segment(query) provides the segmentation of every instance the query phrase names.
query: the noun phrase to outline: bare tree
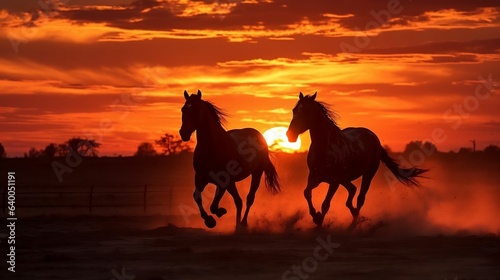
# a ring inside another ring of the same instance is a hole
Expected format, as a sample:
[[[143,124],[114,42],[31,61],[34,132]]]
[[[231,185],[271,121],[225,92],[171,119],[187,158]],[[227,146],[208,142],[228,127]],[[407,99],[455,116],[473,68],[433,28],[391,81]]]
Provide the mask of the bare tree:
[[[189,151],[190,150],[190,146],[188,142],[184,142],[179,138],[173,135],[166,133],[166,134],[162,136],[159,140],[155,140],[155,144],[161,148],[162,150],[162,154],[165,155],[171,155],[178,154],[185,151]]]
[[[65,144],[67,148],[67,150],[71,149],[79,154],[79,155],[84,156],[90,156],[94,157],[98,156],[98,153],[97,149],[102,145],[94,140],[85,139],[87,138],[74,137],[65,142]]]

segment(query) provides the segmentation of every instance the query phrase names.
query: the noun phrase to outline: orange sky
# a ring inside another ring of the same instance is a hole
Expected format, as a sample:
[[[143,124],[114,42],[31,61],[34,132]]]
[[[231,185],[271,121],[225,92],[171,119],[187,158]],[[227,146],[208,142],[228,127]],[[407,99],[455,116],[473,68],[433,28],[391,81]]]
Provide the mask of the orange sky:
[[[3,1],[0,5],[0,87],[0,142],[5,146],[8,156],[20,156],[32,147],[41,149],[51,142],[61,143],[73,136],[89,136],[102,143],[101,155],[132,155],[139,143],[156,139],[166,132],[178,134],[184,88],[193,93],[200,88],[206,98],[230,113],[228,128],[254,127],[262,131],[275,126],[288,126],[299,91],[306,93],[318,92],[318,100],[329,103],[340,116],[341,127],[362,126],[372,129],[392,150],[402,150],[408,141],[431,139],[434,129],[442,129],[447,138],[436,145],[444,151],[470,145],[469,140],[476,139],[479,150],[490,144],[500,145],[500,7],[498,1],[414,1],[406,0],[318,1],[237,0],[203,1],[54,0],[42,2],[30,1]]]

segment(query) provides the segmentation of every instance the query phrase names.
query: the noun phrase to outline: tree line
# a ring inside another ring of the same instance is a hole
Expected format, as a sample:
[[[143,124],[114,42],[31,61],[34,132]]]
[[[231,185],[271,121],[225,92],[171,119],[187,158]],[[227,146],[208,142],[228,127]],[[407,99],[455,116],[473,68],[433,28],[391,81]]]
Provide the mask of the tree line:
[[[44,149],[39,149],[32,147],[26,152],[24,154],[24,158],[49,158],[64,157],[73,152],[75,152],[83,157],[98,157],[100,145],[102,144],[94,140],[80,137],[73,137],[62,143],[50,143]],[[192,148],[189,142],[183,142],[179,137],[166,133],[152,143],[146,142],[140,143],[134,155],[138,157],[153,156],[166,156],[173,155],[188,151]],[[4,147],[0,142],[0,158],[5,158],[7,154]],[[155,146],[159,147],[159,151],[155,150]]]
[[[414,151],[417,150],[427,151],[431,153],[438,152],[437,147],[432,143],[428,141],[410,141],[406,146],[402,153],[405,154],[409,154]],[[489,145],[484,148],[483,153],[488,154],[500,154],[500,147],[496,145]],[[475,141],[471,141],[474,145],[471,147],[461,147],[458,151],[459,154],[465,154],[477,152],[481,152],[482,151],[476,151]]]
[[[74,137],[61,144],[51,143],[42,149],[30,148],[28,152],[24,153],[24,158],[45,158],[66,157],[72,150],[84,157],[96,157],[100,154],[98,150],[102,145],[94,140],[78,137]],[[153,142],[141,142],[138,146],[134,156],[139,157],[166,156],[179,154],[191,150],[192,146],[190,142],[183,142],[179,137],[166,133]],[[410,141],[405,148],[402,154],[409,154],[413,151],[418,150],[433,152],[438,152],[437,148],[432,142],[414,141]],[[488,145],[482,152],[489,154],[500,154],[500,147],[496,145]],[[463,147],[458,150],[458,154],[465,154],[479,152],[475,150],[475,142],[473,148]],[[0,158],[5,158],[7,154],[3,146],[0,142]],[[154,147],[159,147],[159,151]],[[390,149],[386,145],[385,148]]]

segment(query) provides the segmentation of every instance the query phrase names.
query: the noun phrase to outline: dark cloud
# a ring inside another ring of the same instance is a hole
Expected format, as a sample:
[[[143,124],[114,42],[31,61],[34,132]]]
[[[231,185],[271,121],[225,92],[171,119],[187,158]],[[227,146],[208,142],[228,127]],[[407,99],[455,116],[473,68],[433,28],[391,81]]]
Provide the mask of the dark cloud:
[[[297,37],[292,41],[269,40],[262,38],[255,43],[229,43],[223,38],[184,40],[157,39],[142,41],[116,42],[101,42],[89,44],[80,44],[67,42],[35,41],[20,46],[21,51],[18,55],[10,48],[9,44],[0,44],[0,57],[22,64],[26,60],[63,70],[80,68],[92,70],[104,74],[111,74],[132,85],[139,85],[142,77],[131,77],[125,72],[118,72],[112,68],[126,69],[131,66],[136,65],[162,66],[171,67],[195,65],[205,65],[214,66],[219,62],[236,60],[269,59],[284,57],[291,59],[305,59],[304,52],[321,53],[336,55],[341,52],[339,45],[343,42],[352,43],[352,38],[329,38],[310,35]],[[467,53],[474,54],[495,54],[499,52],[500,38],[482,40],[435,42],[424,43],[414,42],[414,45],[395,47],[395,42],[402,34],[398,32],[392,37],[386,35],[382,38],[374,38],[371,44],[366,48],[361,50],[361,54],[445,54]],[[455,58],[457,62],[466,59],[470,62],[475,61],[473,57],[461,55]],[[8,79],[18,79],[20,74],[12,74],[1,78]],[[437,58],[434,62],[443,62],[442,58]],[[457,40],[457,36],[444,39]],[[247,68],[233,71],[245,71],[251,68]]]
[[[350,15],[337,21],[343,26],[351,29],[358,28],[362,30],[373,28],[374,24],[366,26],[379,18],[383,23],[390,19],[392,24],[406,25],[413,22],[421,22],[429,19],[425,12],[453,9],[471,15],[477,14],[479,8],[500,6],[497,0],[469,1],[426,1],[394,0],[362,0],[353,2],[348,0],[331,1],[317,0],[306,1],[298,0],[277,0],[270,2],[247,3],[240,1],[192,1],[191,5],[205,3],[237,3],[230,13],[222,16],[211,14],[198,14],[190,16],[179,16],[188,5],[171,1],[149,0],[127,1],[123,0],[105,1],[74,0],[44,1],[30,0],[26,1],[3,1],[0,7],[12,13],[31,12],[35,15],[35,11],[49,14],[53,17],[63,18],[82,23],[103,23],[107,25],[127,29],[160,30],[185,29],[207,30],[214,29],[231,30],[261,24],[270,29],[284,29],[289,25],[300,21],[306,18],[310,21],[317,24],[323,23],[329,19],[326,14],[345,16]],[[107,9],[96,8],[93,6],[107,6]],[[384,11],[398,11],[393,14]]]
[[[122,8],[114,10],[82,9],[61,12],[60,17],[82,22],[104,22],[111,26],[127,29],[163,30],[180,29],[239,29],[246,25],[257,25],[261,23],[268,28],[284,28],[305,18],[313,22],[319,23],[329,19],[325,14],[342,15],[353,15],[338,21],[345,27],[365,30],[366,24],[379,18],[383,21],[387,20],[389,15],[394,23],[405,25],[411,22],[428,20],[426,12],[448,9],[453,9],[470,14],[475,14],[478,9],[486,7],[499,7],[499,2],[494,0],[474,1],[437,1],[421,2],[405,0],[400,1],[394,0],[331,1],[315,0],[310,1],[294,0],[279,0],[271,2],[247,3],[236,1],[237,5],[230,13],[221,17],[210,14],[200,14],[187,17],[177,15],[184,7],[173,2],[166,2],[144,0],[134,2],[124,10]],[[398,11],[394,14],[387,14],[382,10]],[[134,19],[142,19],[139,21],[131,21]],[[208,3],[213,1],[204,1]]]
[[[162,65],[169,67],[196,65],[215,65],[219,62],[235,60],[248,60],[256,58],[269,59],[284,56],[292,58],[303,58],[302,52],[307,51],[307,48],[297,47],[297,43],[290,41],[276,41],[262,40],[266,47],[261,44],[245,43],[229,43],[223,38],[213,38],[209,39],[185,40],[158,39],[139,41],[117,42],[101,42],[89,44],[82,44],[67,42],[61,42],[55,43],[49,40],[35,41],[20,45],[20,55],[16,54],[8,43],[0,45],[0,57],[22,63],[26,60],[61,69],[90,68],[98,72],[112,71],[103,68],[110,67],[126,68],[131,65],[147,65],[151,66]],[[124,76],[123,80],[130,80],[130,77]]]
[[[382,49],[378,48],[368,49],[364,51],[364,53],[381,54],[413,53],[423,53],[427,54],[442,53],[459,53],[461,52],[483,54],[496,54],[500,52],[500,37],[498,38],[484,40],[462,41],[435,42],[399,48],[393,48],[389,47]],[[476,60],[469,55],[458,55],[457,58],[466,58],[474,61]]]
[[[122,6],[133,5],[131,0],[25,0],[21,1],[0,1],[0,9],[6,10],[11,13],[17,13],[28,12],[32,10],[38,10],[42,11],[48,7],[56,8],[57,7],[67,7],[71,6],[76,7],[83,7],[91,5],[102,6]]]
[[[435,55],[429,60],[424,60],[421,62],[434,63],[449,63],[474,62],[478,62],[479,58],[475,55],[465,54],[459,54],[455,55],[449,55],[443,56]]]

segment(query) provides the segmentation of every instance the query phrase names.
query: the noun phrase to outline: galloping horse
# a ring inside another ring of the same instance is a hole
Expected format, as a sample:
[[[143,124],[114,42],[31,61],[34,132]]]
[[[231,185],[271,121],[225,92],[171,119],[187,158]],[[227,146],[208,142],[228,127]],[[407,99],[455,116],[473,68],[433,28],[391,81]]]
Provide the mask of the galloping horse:
[[[309,171],[307,186],[303,192],[308,204],[310,214],[315,224],[321,226],[325,216],[330,207],[330,203],[340,183],[348,190],[348,197],[346,203],[353,217],[350,229],[354,228],[361,208],[364,204],[367,191],[381,161],[385,164],[400,182],[409,187],[420,185],[416,179],[427,170],[414,167],[406,169],[399,166],[397,162],[391,158],[381,144],[377,136],[367,128],[346,128],[342,130],[337,126],[334,113],[324,103],[315,101],[316,94],[304,96],[300,91],[298,102],[293,110],[293,117],[287,132],[289,142],[295,142],[300,134],[308,130],[310,131],[311,144],[309,150],[307,160]],[[328,183],[329,187],[320,212],[316,212],[312,202],[312,190],[323,182]],[[356,193],[356,186],[350,182],[362,176],[361,188],[357,200],[357,208],[353,208],[353,199]]]
[[[194,153],[193,164],[195,172],[195,188],[193,196],[199,208],[201,216],[204,220],[206,227],[213,228],[216,224],[216,220],[203,209],[201,194],[208,183],[216,184],[216,192],[210,208],[211,213],[220,218],[227,213],[226,209],[219,207],[219,203],[226,190],[231,194],[237,209],[236,226],[246,226],[249,210],[254,201],[256,191],[259,187],[262,174],[265,173],[265,183],[269,191],[276,193],[280,191],[279,179],[274,166],[269,159],[268,146],[262,134],[253,128],[237,129],[226,131],[223,126],[225,122],[225,114],[217,107],[210,102],[201,99],[202,94],[199,89],[197,93],[189,95],[187,91],[184,91],[185,103],[182,109],[182,125],[179,132],[183,141],[189,141],[192,134],[196,129],[197,144]],[[250,189],[247,197],[246,210],[241,221],[242,200],[239,195],[235,183],[251,175],[252,177]]]

